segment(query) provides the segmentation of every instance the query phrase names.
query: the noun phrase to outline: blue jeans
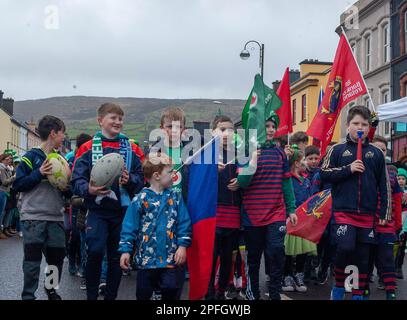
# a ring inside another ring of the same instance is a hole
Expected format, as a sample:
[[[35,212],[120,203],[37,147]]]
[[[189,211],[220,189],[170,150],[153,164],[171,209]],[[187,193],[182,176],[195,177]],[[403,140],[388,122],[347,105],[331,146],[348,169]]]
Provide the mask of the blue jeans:
[[[0,225],[3,225],[3,220],[5,213],[5,209],[7,201],[7,196],[6,192],[2,191],[0,191]]]

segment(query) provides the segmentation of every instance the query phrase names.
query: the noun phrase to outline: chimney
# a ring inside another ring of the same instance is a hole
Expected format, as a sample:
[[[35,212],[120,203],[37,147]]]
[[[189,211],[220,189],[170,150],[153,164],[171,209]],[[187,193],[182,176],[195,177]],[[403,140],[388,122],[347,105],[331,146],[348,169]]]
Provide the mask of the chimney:
[[[298,70],[291,69],[289,73],[290,73],[290,84],[300,79],[300,71]]]
[[[13,116],[13,114],[14,100],[11,98],[6,98],[2,100],[2,103],[1,108],[7,113],[11,116]]]
[[[34,132],[36,132],[36,124],[33,118],[32,117],[30,122],[27,122],[25,123],[30,130]]]
[[[273,89],[275,91],[277,91],[281,83],[281,81],[277,81],[279,80],[275,81],[272,83]]]

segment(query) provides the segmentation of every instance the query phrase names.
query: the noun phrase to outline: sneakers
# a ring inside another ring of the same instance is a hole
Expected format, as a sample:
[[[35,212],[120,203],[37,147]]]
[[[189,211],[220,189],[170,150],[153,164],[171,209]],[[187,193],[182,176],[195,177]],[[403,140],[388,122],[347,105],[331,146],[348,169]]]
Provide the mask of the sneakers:
[[[83,278],[82,278],[80,286],[80,290],[86,290],[87,288],[86,284],[86,280]]]
[[[404,277],[403,272],[401,268],[398,268],[396,271],[396,275],[397,279],[404,279]]]
[[[387,293],[386,295],[386,299],[389,300],[397,300],[396,298],[396,294],[394,293]]]
[[[57,294],[56,290],[54,289],[50,289],[52,290],[45,289],[45,291],[48,297],[48,300],[62,300],[61,296]]]
[[[378,283],[377,289],[380,290],[385,290],[385,285],[382,278],[379,278]]]
[[[225,293],[225,299],[228,300],[237,300],[239,295],[239,294],[234,286],[230,286],[226,292]]]
[[[307,292],[307,288],[304,282],[304,273],[297,273],[294,277],[294,284],[295,290],[302,293]]]
[[[331,291],[331,300],[337,301],[342,300],[344,300],[345,292],[345,288],[341,288],[337,287],[334,286]]]
[[[106,292],[106,284],[107,283],[103,282],[101,284],[100,282],[99,289],[99,295],[104,296],[105,296]]]
[[[283,281],[282,287],[282,291],[287,292],[294,292],[294,284],[295,286],[294,279],[290,276],[286,276]]]
[[[216,292],[215,297],[214,299],[218,301],[219,300],[226,300],[225,296],[225,292],[217,291]]]

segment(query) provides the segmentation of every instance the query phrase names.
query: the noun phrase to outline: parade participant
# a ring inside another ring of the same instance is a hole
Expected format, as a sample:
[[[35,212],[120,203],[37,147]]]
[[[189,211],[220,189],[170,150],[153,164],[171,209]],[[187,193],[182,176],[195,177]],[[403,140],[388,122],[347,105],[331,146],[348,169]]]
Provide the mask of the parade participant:
[[[304,152],[305,156],[306,174],[306,176],[310,182],[312,182],[315,174],[320,170],[319,164],[320,162],[320,151],[318,147],[312,145],[306,147]]]
[[[178,273],[183,272],[180,268],[186,261],[186,249],[190,246],[192,229],[191,221],[180,191],[171,187],[173,182],[173,166],[171,160],[167,155],[150,153],[147,159],[143,165],[144,175],[150,184],[150,188],[144,188],[133,200],[126,213],[121,233],[119,250],[121,254],[120,265],[124,271],[130,267],[130,259],[134,248],[136,249],[137,283],[136,295],[138,300],[150,300],[154,290],[160,290],[163,300],[177,300],[180,285]]]
[[[218,167],[219,172],[218,185],[218,198],[216,216],[216,228],[212,274],[206,299],[224,300],[229,278],[231,272],[233,251],[237,246],[239,237],[241,202],[241,195],[237,181],[236,148],[233,142],[234,134],[234,125],[231,119],[225,116],[217,116],[212,124],[213,136],[220,136],[220,153],[221,157]],[[220,261],[219,274],[217,289],[215,294],[214,286],[218,257]]]
[[[48,154],[53,153],[60,147],[65,137],[65,126],[62,120],[52,116],[45,116],[39,121],[38,130],[42,143],[40,147],[33,148],[22,157],[22,163],[17,167],[16,179],[13,185],[14,190],[21,193],[21,226],[23,234],[24,252],[23,268],[24,276],[24,285],[22,295],[22,300],[32,300],[36,299],[35,293],[38,287],[42,255],[44,253],[47,264],[58,268],[58,282],[61,280],[63,262],[65,255],[65,233],[63,223],[64,200],[61,191],[52,186],[45,177],[51,173],[52,167],[51,163],[46,159]],[[54,287],[59,284],[54,282],[52,288],[45,286],[45,290],[49,300],[61,300]]]
[[[390,220],[384,226],[379,224],[379,214],[376,215],[375,230],[377,235],[375,244],[371,246],[370,267],[369,273],[372,274],[374,265],[376,265],[380,278],[379,285],[382,285],[386,292],[386,296],[387,300],[396,300],[396,275],[394,253],[394,246],[397,240],[397,231],[400,230],[402,225],[401,220],[401,190],[397,180],[397,168],[395,173],[392,168],[388,168],[389,181],[391,189],[392,205],[392,215]],[[381,150],[382,150],[384,157],[387,152],[387,141],[384,137],[376,136],[373,139],[372,144]],[[367,284],[367,292],[365,292],[365,298],[368,298],[370,291]]]
[[[402,224],[403,226],[401,232],[400,231],[399,248],[396,257],[396,275],[398,279],[404,279],[404,277],[402,269],[404,261],[406,247],[407,239],[407,192],[406,181],[407,183],[407,171],[403,167],[398,169],[397,177],[399,185],[403,193],[402,204]]]
[[[333,300],[343,300],[345,292],[344,284],[346,276],[345,269],[352,264],[357,266],[359,274],[359,287],[353,288],[353,300],[362,300],[367,278],[370,246],[375,240],[375,232],[374,227],[376,212],[378,205],[378,192],[380,196],[380,215],[379,224],[383,226],[390,217],[391,210],[388,193],[388,184],[385,161],[382,151],[369,143],[366,138],[369,131],[371,118],[370,112],[365,106],[357,106],[350,109],[347,119],[347,126],[348,134],[345,142],[333,146],[328,153],[321,169],[321,177],[323,182],[332,183],[332,207],[336,225],[335,239],[337,244],[335,263],[335,284],[330,295]],[[357,159],[358,149],[358,139],[361,139],[361,159]],[[357,135],[361,131],[361,138]]]
[[[244,189],[243,200],[243,210],[242,222],[245,229],[245,241],[248,254],[247,258],[248,280],[246,295],[249,300],[260,300],[259,281],[259,272],[261,257],[264,251],[270,260],[270,266],[269,296],[270,300],[280,300],[281,282],[283,274],[285,253],[284,244],[284,239],[286,231],[286,220],[289,219],[294,225],[298,222],[295,212],[295,202],[287,156],[282,149],[275,147],[273,139],[279,120],[277,115],[272,114],[266,122],[266,129],[267,139],[266,144],[252,154],[250,162],[240,172],[238,176],[238,185]]]
[[[5,153],[0,156],[0,211],[0,239],[7,239],[8,237],[12,237],[15,233],[11,233],[9,228],[10,226],[8,222],[9,220],[9,211],[7,205],[9,198],[11,187],[16,177],[14,171],[10,167],[13,163],[13,154]]]
[[[309,254],[316,255],[316,245],[309,241],[299,237],[290,235],[287,234],[285,238],[285,264],[283,285],[282,290],[286,292],[298,291],[299,292],[306,292],[307,288],[304,282],[304,271],[306,259]],[[311,186],[308,178],[303,176],[305,169],[302,163],[305,154],[295,145],[293,145],[294,153],[289,161],[291,168],[291,174],[295,199],[295,205],[297,208],[307,201],[311,194]],[[294,265],[294,259],[295,261],[295,274],[293,269]]]
[[[102,130],[96,133],[92,140],[82,145],[77,153],[71,180],[73,193],[84,199],[83,205],[89,210],[86,222],[86,241],[87,249],[86,276],[87,296],[88,300],[97,300],[103,257],[106,251],[108,261],[106,291],[105,300],[114,300],[117,296],[117,292],[120,284],[122,273],[119,262],[120,256],[117,250],[119,242],[121,227],[125,212],[132,198],[143,188],[144,182],[140,158],[142,154],[140,149],[135,145],[130,143],[125,135],[121,134],[124,112],[120,106],[110,103],[104,103],[98,110],[97,120]],[[97,187],[90,180],[90,174],[93,166],[97,160],[110,153],[118,153],[124,158],[125,168],[119,181],[115,181],[108,191],[105,186]],[[116,198],[106,197],[113,192]],[[101,196],[101,201],[96,202],[97,196]]]
[[[298,131],[291,136],[289,141],[290,145],[297,145],[299,149],[303,152],[305,152],[305,148],[306,148],[309,142],[309,138],[305,132],[301,131]]]

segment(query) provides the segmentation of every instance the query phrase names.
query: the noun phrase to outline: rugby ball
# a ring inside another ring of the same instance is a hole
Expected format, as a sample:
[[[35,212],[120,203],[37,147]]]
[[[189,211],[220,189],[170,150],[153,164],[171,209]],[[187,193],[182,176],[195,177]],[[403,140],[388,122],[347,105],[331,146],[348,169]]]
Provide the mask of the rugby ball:
[[[71,175],[71,170],[69,165],[65,158],[57,153],[52,153],[47,156],[47,160],[52,164],[52,173],[46,176],[51,185],[60,190],[64,190],[68,189]]]
[[[97,160],[92,169],[91,174],[91,181],[93,181],[94,185],[98,187],[106,186],[107,188],[114,184],[116,180],[117,180],[121,177],[124,167],[124,161],[123,157],[119,154],[115,153],[110,153]]]

